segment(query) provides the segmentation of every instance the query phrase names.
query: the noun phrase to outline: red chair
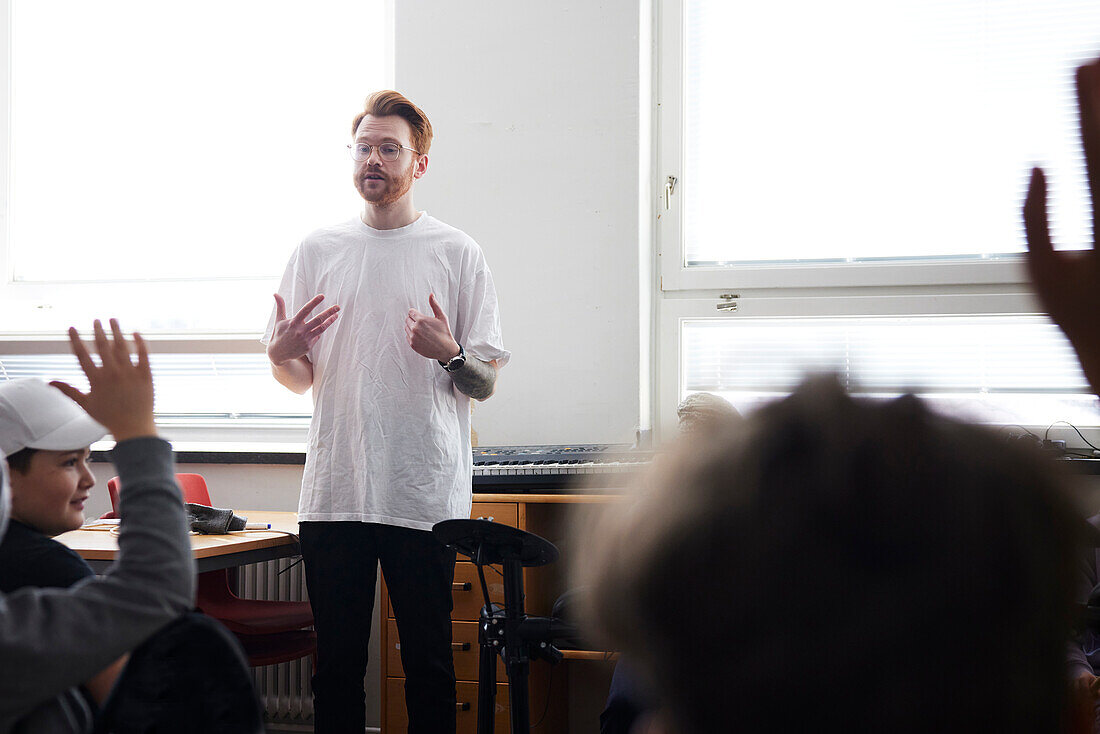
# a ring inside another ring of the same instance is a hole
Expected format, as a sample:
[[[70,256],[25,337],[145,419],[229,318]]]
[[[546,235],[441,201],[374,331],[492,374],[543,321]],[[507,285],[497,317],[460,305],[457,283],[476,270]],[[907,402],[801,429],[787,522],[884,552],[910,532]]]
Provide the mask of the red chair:
[[[211,506],[208,488],[202,475],[191,473],[176,473],[177,482],[180,486],[184,501],[201,505]],[[119,494],[119,477],[116,476],[108,480],[107,487],[112,506],[111,515],[117,517]]]
[[[228,569],[223,569],[198,574],[196,606],[198,610],[216,619],[238,636],[253,667],[316,655],[316,633],[302,628],[314,625],[313,613],[309,602],[244,599],[236,595],[230,586]],[[181,473],[176,475],[185,502],[212,506],[207,485],[201,474]],[[118,510],[119,477],[108,480],[108,490],[114,511]]]
[[[115,476],[109,480],[107,486],[112,509],[100,516],[100,519],[116,519],[119,517],[117,509],[119,503],[118,499],[119,481],[119,477]]]
[[[220,621],[229,629],[239,635],[251,635],[277,633],[298,630],[315,624],[309,601],[302,602],[244,599],[234,594],[229,585],[227,569],[199,574],[196,605],[200,611]]]
[[[316,666],[316,633],[311,630],[295,630],[281,633],[253,635],[236,635],[243,647],[250,666],[257,667],[287,662],[310,656],[315,670]]]

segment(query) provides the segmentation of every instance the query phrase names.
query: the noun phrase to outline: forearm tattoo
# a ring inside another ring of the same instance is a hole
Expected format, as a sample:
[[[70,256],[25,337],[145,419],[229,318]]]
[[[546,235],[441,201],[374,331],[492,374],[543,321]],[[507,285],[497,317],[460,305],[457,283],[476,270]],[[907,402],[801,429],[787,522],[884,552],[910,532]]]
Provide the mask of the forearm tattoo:
[[[465,364],[455,372],[450,373],[453,382],[460,391],[470,397],[482,401],[492,395],[497,375],[496,369],[490,364],[468,355]]]

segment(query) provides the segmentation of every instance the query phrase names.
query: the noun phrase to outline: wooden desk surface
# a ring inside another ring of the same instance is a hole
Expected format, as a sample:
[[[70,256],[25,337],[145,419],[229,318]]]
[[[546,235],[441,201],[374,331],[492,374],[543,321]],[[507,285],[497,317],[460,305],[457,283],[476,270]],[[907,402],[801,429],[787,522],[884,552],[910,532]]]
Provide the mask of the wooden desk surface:
[[[238,510],[237,514],[247,517],[249,521],[271,523],[271,530],[259,530],[243,531],[227,535],[191,535],[191,541],[194,557],[198,559],[234,554],[286,545],[296,545],[298,529],[297,513],[291,512],[282,512]],[[114,559],[118,551],[118,537],[108,530],[75,530],[55,537],[58,541],[68,546],[86,560],[109,561]]]
[[[487,502],[491,503],[508,502],[539,504],[587,504],[612,502],[622,498],[622,494],[571,493],[553,494],[525,493],[473,493],[473,502]]]

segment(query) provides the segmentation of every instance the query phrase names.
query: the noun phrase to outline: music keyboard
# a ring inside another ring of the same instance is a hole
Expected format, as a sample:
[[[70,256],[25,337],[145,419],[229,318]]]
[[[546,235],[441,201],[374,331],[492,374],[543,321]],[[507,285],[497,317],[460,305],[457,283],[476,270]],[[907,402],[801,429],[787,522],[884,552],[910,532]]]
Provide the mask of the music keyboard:
[[[627,445],[575,445],[571,446],[538,446],[480,447],[473,449],[473,491],[490,492],[574,491],[591,487],[621,486],[629,480],[627,476],[641,471],[653,457],[651,452],[636,450]]]

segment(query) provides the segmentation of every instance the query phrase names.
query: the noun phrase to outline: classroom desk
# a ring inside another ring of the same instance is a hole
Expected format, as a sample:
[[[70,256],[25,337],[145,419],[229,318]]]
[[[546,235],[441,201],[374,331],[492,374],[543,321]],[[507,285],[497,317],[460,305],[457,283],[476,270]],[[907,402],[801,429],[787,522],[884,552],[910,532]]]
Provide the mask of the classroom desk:
[[[196,571],[200,573],[296,555],[300,553],[297,514],[292,512],[236,510],[237,514],[247,517],[249,521],[271,523],[271,530],[254,530],[222,535],[192,535],[190,539],[196,563]],[[98,573],[105,571],[113,562],[118,552],[118,537],[106,530],[76,530],[59,535],[55,538],[78,553]]]

